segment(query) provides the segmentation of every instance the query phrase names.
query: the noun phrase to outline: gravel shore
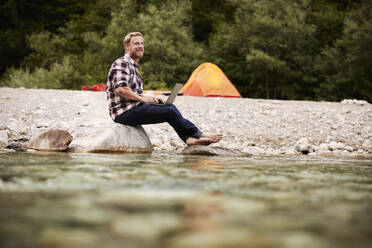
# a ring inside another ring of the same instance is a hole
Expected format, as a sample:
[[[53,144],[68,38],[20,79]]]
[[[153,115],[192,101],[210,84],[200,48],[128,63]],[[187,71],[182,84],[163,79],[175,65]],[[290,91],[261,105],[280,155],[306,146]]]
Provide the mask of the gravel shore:
[[[303,154],[314,155],[341,156],[355,156],[372,157],[372,105],[364,101],[346,100],[341,103],[335,102],[293,101],[253,99],[247,98],[208,98],[200,97],[180,96],[176,98],[175,104],[186,118],[193,122],[203,131],[210,133],[224,133],[224,138],[216,146],[238,150],[255,155]],[[9,144],[14,146],[26,143],[32,135],[47,128],[60,128],[71,132],[74,128],[104,125],[112,123],[108,110],[105,92],[98,92],[59,90],[0,88],[0,132],[7,132]],[[149,136],[155,150],[172,151],[182,150],[186,147],[173,130],[167,123],[153,125],[148,125],[144,127]]]

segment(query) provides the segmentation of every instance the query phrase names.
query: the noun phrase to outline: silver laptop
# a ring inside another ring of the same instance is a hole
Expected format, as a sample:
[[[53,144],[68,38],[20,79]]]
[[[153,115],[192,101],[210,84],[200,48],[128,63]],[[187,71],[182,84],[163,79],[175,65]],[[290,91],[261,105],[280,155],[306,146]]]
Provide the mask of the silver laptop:
[[[150,103],[153,105],[169,105],[173,103],[180,89],[182,88],[183,84],[177,83],[172,90],[169,96],[164,104],[162,103]]]

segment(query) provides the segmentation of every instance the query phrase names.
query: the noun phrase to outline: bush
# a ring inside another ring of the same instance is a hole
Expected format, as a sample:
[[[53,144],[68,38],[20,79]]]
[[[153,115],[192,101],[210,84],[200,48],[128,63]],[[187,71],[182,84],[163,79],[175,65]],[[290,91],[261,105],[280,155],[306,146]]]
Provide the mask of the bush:
[[[7,71],[6,75],[3,80],[2,86],[15,87],[35,88],[54,89],[61,89],[65,88],[76,89],[80,87],[79,82],[79,76],[78,72],[74,70],[69,58],[65,58],[62,63],[55,63],[52,65],[50,70],[43,68],[37,68],[35,71],[31,72],[30,69],[11,69]]]

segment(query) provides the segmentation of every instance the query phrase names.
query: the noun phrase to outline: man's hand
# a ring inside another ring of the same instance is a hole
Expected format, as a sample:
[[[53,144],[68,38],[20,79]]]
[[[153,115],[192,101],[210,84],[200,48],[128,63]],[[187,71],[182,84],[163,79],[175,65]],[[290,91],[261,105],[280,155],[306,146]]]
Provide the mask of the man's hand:
[[[163,98],[160,96],[155,96],[153,97],[155,102],[156,103],[160,103],[165,104],[165,102],[164,98]]]
[[[148,96],[138,95],[132,92],[130,88],[126,87],[119,87],[116,89],[116,93],[120,94],[119,95],[127,100],[137,101],[141,102],[150,103],[165,103],[165,100],[160,96]]]
[[[142,100],[142,102],[149,103],[160,103],[164,104],[165,103],[164,99],[158,96],[141,96]]]

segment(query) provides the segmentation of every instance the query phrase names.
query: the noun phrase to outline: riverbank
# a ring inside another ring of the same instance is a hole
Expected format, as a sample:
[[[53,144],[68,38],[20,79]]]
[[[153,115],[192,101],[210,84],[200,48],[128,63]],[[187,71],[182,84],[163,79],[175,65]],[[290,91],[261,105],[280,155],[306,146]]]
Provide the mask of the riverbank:
[[[341,156],[372,156],[372,105],[364,102],[352,101],[332,102],[292,101],[239,98],[210,98],[183,96],[176,97],[175,104],[186,118],[192,121],[205,132],[220,132],[224,134],[222,141],[213,145],[231,149],[235,149],[255,155],[303,154],[314,155]],[[59,90],[0,88],[0,130],[8,132],[8,140],[10,144],[23,146],[35,133],[48,128],[59,128],[71,132],[76,128],[110,124],[113,120],[109,117],[105,92],[96,92]],[[182,150],[186,147],[173,130],[167,123],[153,125],[148,125],[144,127],[153,145],[154,150],[177,152]]]

